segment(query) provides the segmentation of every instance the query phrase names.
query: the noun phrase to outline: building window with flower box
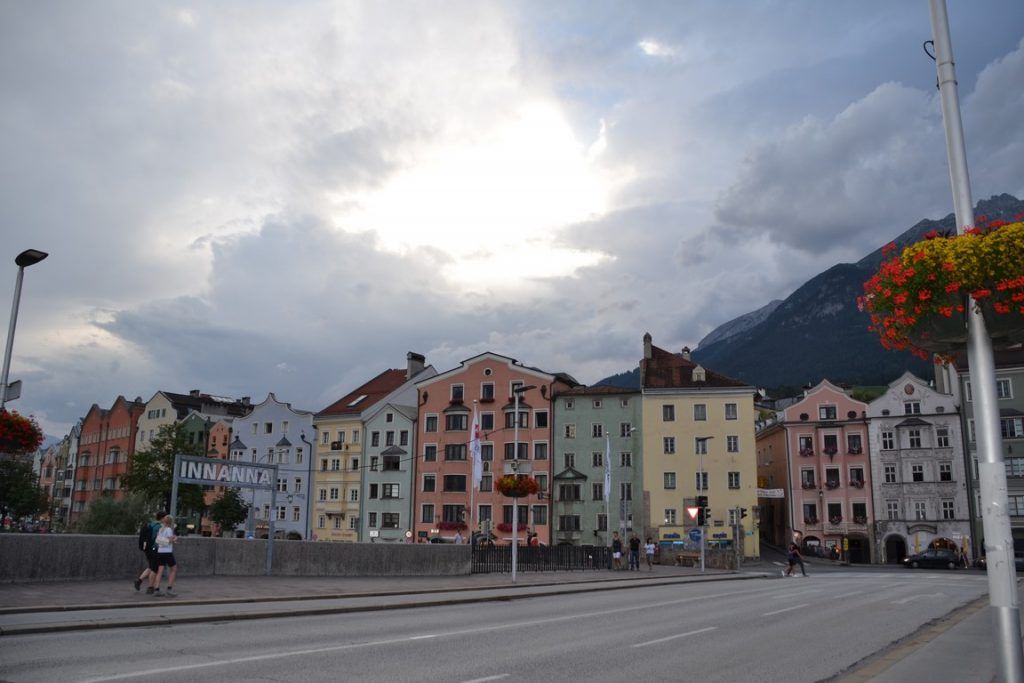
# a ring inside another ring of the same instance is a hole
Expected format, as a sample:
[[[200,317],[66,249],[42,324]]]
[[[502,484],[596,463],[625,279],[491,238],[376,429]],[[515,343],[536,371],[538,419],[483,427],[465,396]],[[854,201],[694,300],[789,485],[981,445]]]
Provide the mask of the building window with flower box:
[[[811,468],[803,468],[801,471],[801,488],[805,490],[812,490],[817,488],[815,470]]]
[[[841,503],[828,503],[827,507],[828,511],[828,519],[831,524],[837,525],[843,522],[843,509]]]
[[[862,438],[860,434],[847,434],[847,452],[851,455],[858,455],[862,454],[863,450]]]
[[[818,507],[816,503],[803,503],[803,520],[805,524],[814,525],[819,523],[818,511]]]

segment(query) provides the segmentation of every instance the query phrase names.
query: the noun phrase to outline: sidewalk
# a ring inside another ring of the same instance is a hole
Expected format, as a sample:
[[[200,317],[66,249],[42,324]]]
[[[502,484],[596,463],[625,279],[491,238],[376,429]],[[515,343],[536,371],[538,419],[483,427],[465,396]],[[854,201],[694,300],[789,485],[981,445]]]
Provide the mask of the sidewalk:
[[[702,576],[696,569],[656,565],[652,571],[519,572],[514,586],[509,574],[481,574],[447,577],[223,577],[189,577],[183,573],[176,585],[177,598],[158,597],[135,591],[130,580],[0,585],[0,635],[160,624],[365,611],[513,599],[545,595],[631,588],[642,582],[647,585],[759,578],[765,574],[709,570]]]

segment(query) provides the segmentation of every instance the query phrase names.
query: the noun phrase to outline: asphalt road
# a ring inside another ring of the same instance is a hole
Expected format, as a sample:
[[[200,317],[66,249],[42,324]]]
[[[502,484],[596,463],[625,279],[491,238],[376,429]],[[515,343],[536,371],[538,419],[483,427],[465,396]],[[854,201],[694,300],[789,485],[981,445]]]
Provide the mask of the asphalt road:
[[[0,678],[9,681],[195,681],[500,681],[579,680],[594,681],[692,680],[711,681],[816,681],[834,676],[920,628],[985,594],[985,575],[971,572],[893,570],[818,574],[808,577],[662,586],[498,602],[338,615],[14,636],[0,638]],[[947,671],[944,680],[970,680]]]

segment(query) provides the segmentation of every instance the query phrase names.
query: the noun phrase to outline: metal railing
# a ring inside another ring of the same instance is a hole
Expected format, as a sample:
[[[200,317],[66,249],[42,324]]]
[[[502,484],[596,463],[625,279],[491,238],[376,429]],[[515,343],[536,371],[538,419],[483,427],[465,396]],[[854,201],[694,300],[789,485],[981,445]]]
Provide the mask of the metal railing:
[[[611,552],[609,548],[601,546],[573,546],[569,545],[547,546],[527,546],[519,545],[517,557],[517,571],[558,571],[601,570],[608,569],[611,565]],[[500,573],[511,572],[511,546],[477,546],[472,549],[472,573]]]

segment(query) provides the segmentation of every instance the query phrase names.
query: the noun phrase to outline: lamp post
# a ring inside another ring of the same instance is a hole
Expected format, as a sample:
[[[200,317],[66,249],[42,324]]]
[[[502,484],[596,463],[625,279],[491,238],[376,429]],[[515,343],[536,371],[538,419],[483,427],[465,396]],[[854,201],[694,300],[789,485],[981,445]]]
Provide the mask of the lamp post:
[[[704,485],[705,476],[704,471],[703,459],[707,446],[707,442],[715,437],[709,436],[707,437],[697,437],[696,440],[699,459],[699,464],[698,487],[699,495],[706,496],[706,488]],[[700,570],[703,574],[705,570],[705,557],[706,537],[707,523],[706,512],[707,508],[705,507],[703,516],[704,520],[701,529],[700,552]]]
[[[8,399],[8,387],[9,372],[21,292],[24,272],[25,268],[33,265],[47,258],[48,253],[33,249],[29,249],[22,252],[16,257],[15,262],[18,267],[11,314],[2,370],[2,376],[0,376],[0,409],[3,409]],[[10,400],[17,398],[16,394]]]
[[[300,432],[300,440],[309,448],[309,463],[305,477],[307,493],[306,498],[306,508],[305,515],[306,519],[305,528],[305,540],[311,540],[313,527],[312,520],[313,482],[313,469],[316,458],[315,448],[314,444],[306,439],[304,430]],[[315,442],[316,436],[314,431],[313,440]]]
[[[514,404],[514,445],[512,467],[513,475],[518,471],[519,426],[520,422],[519,409],[519,403],[521,394],[531,389],[536,388],[535,385],[521,385],[513,388]],[[516,498],[513,498],[512,531],[512,547],[511,576],[513,585],[516,581],[517,561],[517,537],[518,515],[518,503]]]

